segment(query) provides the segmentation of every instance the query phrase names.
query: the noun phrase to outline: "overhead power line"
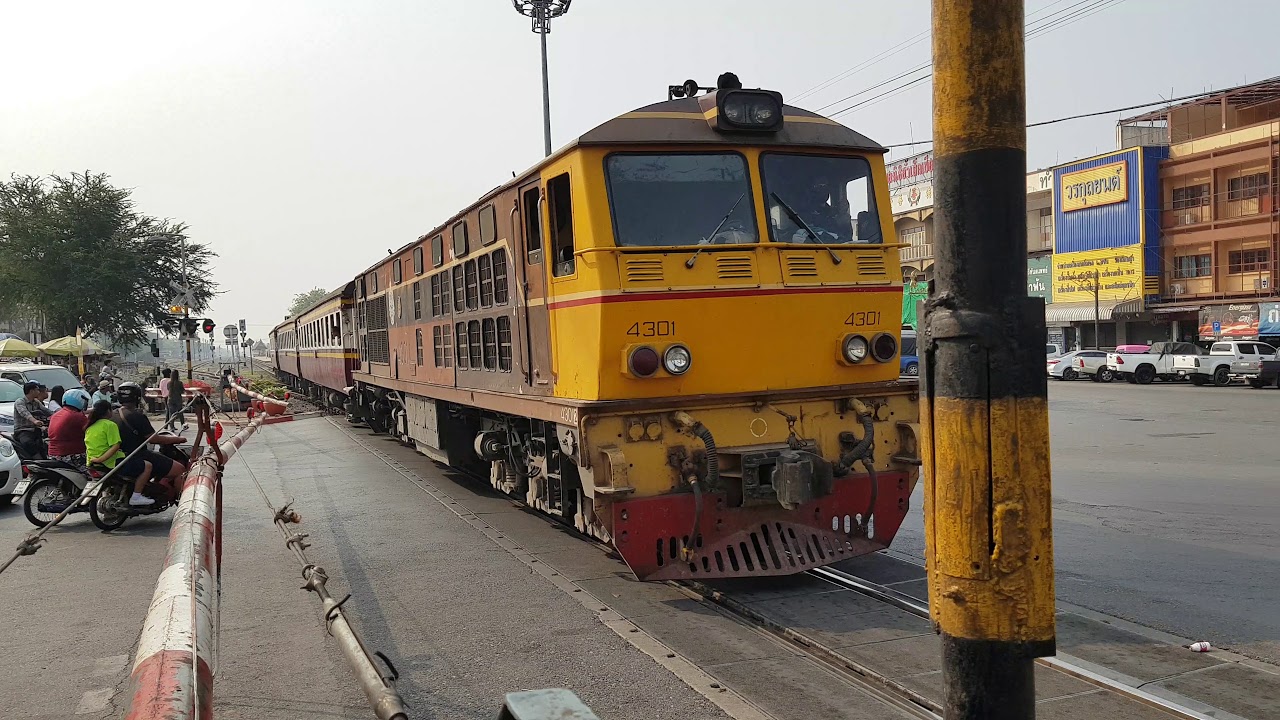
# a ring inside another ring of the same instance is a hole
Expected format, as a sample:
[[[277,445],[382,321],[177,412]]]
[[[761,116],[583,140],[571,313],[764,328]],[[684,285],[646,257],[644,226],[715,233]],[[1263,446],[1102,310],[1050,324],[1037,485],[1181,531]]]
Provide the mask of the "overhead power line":
[[[1026,128],[1035,128],[1069,121],[1142,109],[1160,105],[1170,105],[1174,103],[1200,99],[1221,93],[1223,90],[1214,90],[1178,97],[1165,99],[1134,105],[1061,117],[1027,124]],[[890,148],[909,147],[915,145],[932,144],[932,139],[886,145],[883,147]]]
[[[1120,4],[1127,0],[1078,0],[1075,3],[1047,16],[1028,23],[1025,31],[1027,40],[1053,32],[1092,15]],[[926,74],[890,88],[831,113],[829,117],[836,117],[871,105],[894,96],[931,78],[931,62],[924,64],[818,109],[819,113],[827,108],[847,101],[888,84],[928,69]]]

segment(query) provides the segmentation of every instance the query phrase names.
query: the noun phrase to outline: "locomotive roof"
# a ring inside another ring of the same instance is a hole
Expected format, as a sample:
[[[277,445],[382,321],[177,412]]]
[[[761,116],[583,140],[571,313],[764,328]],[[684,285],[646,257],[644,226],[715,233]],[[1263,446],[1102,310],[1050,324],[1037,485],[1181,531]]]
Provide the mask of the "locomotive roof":
[[[708,95],[667,100],[651,104],[612,118],[581,135],[522,173],[484,193],[469,205],[426,233],[402,245],[393,254],[381,258],[361,271],[361,275],[374,271],[396,256],[432,236],[443,232],[458,219],[496,195],[528,181],[529,176],[546,164],[579,147],[618,145],[674,145],[789,146],[827,148],[885,153],[888,149],[867,137],[825,116],[793,106],[783,104],[784,128],[775,132],[726,132],[713,129],[702,109],[700,100]]]
[[[292,325],[296,322],[300,320],[313,310],[322,305],[342,296],[354,287],[354,281],[350,281],[327,294],[307,308],[296,315],[285,320],[276,325],[272,330],[272,332]]]
[[[669,100],[652,104],[613,118],[587,132],[554,154],[559,155],[577,146],[624,144],[703,144],[816,146],[886,153],[886,148],[861,134],[821,115],[789,105],[783,105],[784,126],[782,130],[770,133],[750,132],[723,132],[714,130],[708,122],[697,97]]]

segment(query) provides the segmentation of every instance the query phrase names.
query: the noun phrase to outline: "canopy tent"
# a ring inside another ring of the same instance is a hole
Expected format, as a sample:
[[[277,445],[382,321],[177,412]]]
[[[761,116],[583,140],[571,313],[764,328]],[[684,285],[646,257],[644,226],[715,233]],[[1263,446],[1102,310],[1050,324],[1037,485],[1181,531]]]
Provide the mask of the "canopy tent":
[[[0,339],[0,357],[36,357],[40,352],[36,346],[16,338],[7,338],[5,339]]]
[[[115,354],[89,339],[72,336],[65,336],[37,345],[38,351],[51,356],[91,356],[110,355]]]

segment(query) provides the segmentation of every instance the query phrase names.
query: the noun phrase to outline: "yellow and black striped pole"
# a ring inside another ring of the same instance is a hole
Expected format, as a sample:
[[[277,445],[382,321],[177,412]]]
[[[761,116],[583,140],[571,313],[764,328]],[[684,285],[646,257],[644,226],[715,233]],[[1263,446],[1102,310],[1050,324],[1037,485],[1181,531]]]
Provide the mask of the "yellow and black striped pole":
[[[1055,639],[1047,391],[1041,348],[1045,341],[1043,300],[1026,296],[1026,156],[1023,0],[933,0],[935,218],[935,280],[925,307],[922,420],[925,430],[925,512],[931,613],[941,634],[947,720],[1034,718],[1034,658],[1055,653]]]

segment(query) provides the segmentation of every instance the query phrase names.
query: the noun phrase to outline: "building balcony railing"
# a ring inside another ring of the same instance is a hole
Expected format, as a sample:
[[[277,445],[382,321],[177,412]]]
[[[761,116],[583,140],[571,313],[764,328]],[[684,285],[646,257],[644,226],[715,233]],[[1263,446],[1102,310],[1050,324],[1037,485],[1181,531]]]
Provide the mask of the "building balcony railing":
[[[1181,208],[1165,208],[1162,213],[1162,227],[1166,229],[1201,223],[1232,220],[1268,215],[1273,211],[1273,201],[1271,196],[1266,194],[1250,197],[1231,197],[1220,193],[1216,201],[1211,205],[1205,200],[1206,204]]]
[[[1162,216],[1162,228],[1169,228],[1177,227],[1205,222],[1209,222],[1213,218],[1209,205],[1197,206],[1164,210]]]
[[[1271,274],[1268,270],[1237,274],[1219,275],[1215,286],[1214,276],[1204,276],[1188,278],[1177,277],[1172,273],[1165,273],[1163,279],[1162,296],[1172,299],[1206,299],[1254,296],[1271,296],[1275,294],[1271,281]]]
[[[934,256],[934,245],[931,243],[923,243],[921,244],[916,244],[900,249],[900,259],[903,261],[911,261],[927,259],[932,259]]]

